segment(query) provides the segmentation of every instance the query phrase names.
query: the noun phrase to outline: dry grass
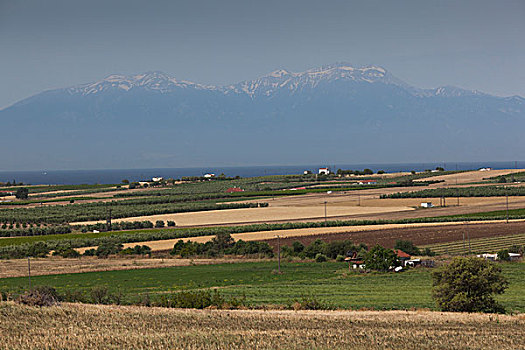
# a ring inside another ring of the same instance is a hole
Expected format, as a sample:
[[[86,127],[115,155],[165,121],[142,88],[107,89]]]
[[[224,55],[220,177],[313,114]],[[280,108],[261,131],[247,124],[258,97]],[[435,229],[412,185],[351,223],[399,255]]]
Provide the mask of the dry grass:
[[[501,169],[503,170],[480,171],[473,171],[454,174],[437,176],[429,178],[419,179],[415,181],[434,180],[442,180],[445,182],[438,185],[442,186],[447,185],[464,184],[477,182],[481,182],[485,179],[502,175],[506,175],[519,172],[523,172],[525,169]]]
[[[225,263],[230,263],[240,261],[244,262],[253,260],[247,259],[188,259],[178,259],[138,258],[118,258],[100,259],[93,257],[83,257],[80,259],[70,259],[55,257],[49,258],[31,259],[31,273],[33,276],[38,275],[49,275],[71,273],[78,273],[98,271],[105,271],[124,270],[165,267],[216,264]],[[0,278],[27,276],[28,268],[26,259],[14,259],[12,260],[3,260],[0,264]],[[137,243],[131,245],[141,244],[143,243]],[[259,259],[252,261],[262,261]]]
[[[0,303],[0,331],[2,335],[1,349],[227,349],[390,349],[409,348],[432,349],[485,349],[489,348],[506,349],[523,348],[523,337],[525,333],[525,317],[472,314],[458,314],[417,311],[262,311],[186,310],[120,306],[106,306],[71,304],[42,308],[23,306],[8,302]]]

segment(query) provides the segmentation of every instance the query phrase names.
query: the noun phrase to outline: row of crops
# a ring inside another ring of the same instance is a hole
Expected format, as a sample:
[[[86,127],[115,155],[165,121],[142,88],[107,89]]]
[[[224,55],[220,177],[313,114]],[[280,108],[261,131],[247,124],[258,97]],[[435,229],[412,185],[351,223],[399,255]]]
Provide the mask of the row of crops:
[[[459,241],[429,245],[423,246],[429,248],[439,254],[460,255],[469,253],[469,247],[472,254],[487,253],[493,253],[503,249],[508,249],[513,246],[525,246],[525,233],[519,233],[521,234],[516,234],[504,236],[499,236],[486,238],[472,239],[469,244],[468,239]]]
[[[111,215],[112,218],[122,218],[138,216],[188,212],[231,209],[248,208],[267,206],[267,203],[232,203],[218,204],[214,202],[167,203],[153,204],[147,205],[135,203],[132,204],[115,201],[108,203],[88,203],[65,205],[47,206],[28,208],[24,208],[4,209],[0,210],[0,223],[52,223],[59,224],[80,221],[103,220],[107,218]]]
[[[401,192],[385,195],[381,195],[381,198],[429,198],[452,197],[480,197],[511,196],[525,196],[525,187],[517,186],[510,187],[498,186],[474,186],[470,187],[446,188],[427,189],[419,191],[409,192]]]

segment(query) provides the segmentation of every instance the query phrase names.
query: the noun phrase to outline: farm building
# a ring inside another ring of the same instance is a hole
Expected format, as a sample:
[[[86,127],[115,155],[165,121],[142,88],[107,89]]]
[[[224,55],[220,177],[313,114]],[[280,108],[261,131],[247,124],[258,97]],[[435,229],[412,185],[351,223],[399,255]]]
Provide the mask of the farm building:
[[[358,254],[356,251],[352,251],[347,253],[347,257],[345,259],[349,264],[349,269],[364,269],[365,267],[364,262],[360,257],[359,259]]]
[[[411,259],[411,256],[408,254],[400,250],[394,250],[395,254],[396,253],[398,261],[400,262],[402,266],[406,266],[408,261],[412,260]]]
[[[163,180],[163,177],[153,177],[152,180],[154,182],[159,182]]]
[[[377,181],[375,180],[362,180],[357,183],[360,185],[370,185],[377,184]]]
[[[318,173],[320,175],[328,175],[330,174],[330,170],[327,168],[319,168]]]
[[[431,203],[433,202],[422,202],[421,205],[422,208],[431,208],[435,206]]]
[[[244,192],[244,189],[243,189],[236,187],[231,187],[233,188],[229,188],[225,191],[228,193],[243,192]]]
[[[206,178],[214,178],[215,176],[215,174],[213,173],[207,173],[206,175],[205,173],[203,177]]]

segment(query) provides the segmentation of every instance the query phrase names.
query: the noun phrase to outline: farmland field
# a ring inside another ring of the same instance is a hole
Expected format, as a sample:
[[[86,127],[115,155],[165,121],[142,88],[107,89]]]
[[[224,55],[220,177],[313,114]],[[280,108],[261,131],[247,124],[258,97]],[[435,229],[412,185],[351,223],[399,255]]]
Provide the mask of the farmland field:
[[[161,268],[64,274],[32,277],[33,285],[48,285],[56,287],[59,292],[70,290],[81,291],[88,294],[91,287],[106,286],[113,292],[122,292],[124,302],[131,303],[136,302],[147,293],[153,300],[160,295],[181,290],[198,290],[212,288],[219,288],[220,292],[226,296],[241,297],[245,296],[247,304],[253,306],[270,304],[289,305],[304,297],[313,297],[329,307],[358,309],[363,308],[385,309],[436,308],[430,296],[431,282],[430,269],[415,269],[400,274],[386,273],[374,273],[364,274],[348,270],[347,263],[318,263],[300,262],[282,263],[282,275],[273,273],[278,264],[274,261]],[[504,274],[510,279],[510,286],[506,293],[498,298],[507,309],[525,312],[525,300],[522,296],[525,291],[525,263],[520,263],[502,264]],[[0,278],[0,290],[15,291],[27,288],[27,278]]]
[[[514,245],[523,246],[525,245],[525,232],[522,232],[511,235],[482,238],[468,240],[468,236],[467,235],[465,241],[461,240],[447,243],[433,244],[424,247],[428,247],[438,254],[448,254],[452,255],[467,254],[469,251],[473,253],[493,253],[503,249],[507,249]]]
[[[525,319],[521,316],[440,313],[424,311],[319,311],[239,310],[189,310],[118,306],[70,304],[46,308],[35,308],[0,302],[0,331],[2,335],[1,349],[101,349],[114,348],[159,349],[187,348],[196,349],[392,349],[407,348],[407,340],[421,349],[486,349],[494,346],[500,349],[517,349],[522,347],[525,327]],[[27,327],[28,322],[39,327]]]

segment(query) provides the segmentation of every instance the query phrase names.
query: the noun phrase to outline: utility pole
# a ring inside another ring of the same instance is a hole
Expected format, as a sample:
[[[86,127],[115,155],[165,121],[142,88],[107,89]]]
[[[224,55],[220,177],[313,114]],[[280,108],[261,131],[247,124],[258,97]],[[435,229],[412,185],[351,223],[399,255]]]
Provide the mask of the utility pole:
[[[465,233],[463,230],[463,249],[464,253],[466,252],[465,237]]]
[[[457,176],[458,166],[456,162],[456,170],[455,179],[457,191],[457,204],[458,208],[460,204],[460,199],[459,188],[457,187],[458,185],[458,178]]]
[[[509,210],[508,206],[509,206],[508,196],[508,192],[506,187],[505,186],[506,202],[506,222],[508,225],[509,219]]]
[[[29,285],[29,289],[31,289],[32,288],[31,283],[31,272],[30,261],[30,257],[28,257],[28,275]]]
[[[325,225],[327,222],[327,201],[324,201],[324,207],[325,221]]]
[[[110,208],[108,209],[107,226],[107,231],[111,231],[111,217],[112,209]]]
[[[281,271],[281,263],[280,246],[280,237],[281,236],[277,235],[278,243],[278,272],[280,275]]]
[[[470,237],[468,227],[468,220],[466,225],[467,227],[467,236],[468,242],[469,252],[469,256],[471,253],[471,248]]]
[[[358,194],[358,202],[357,206],[360,206],[360,194]]]

